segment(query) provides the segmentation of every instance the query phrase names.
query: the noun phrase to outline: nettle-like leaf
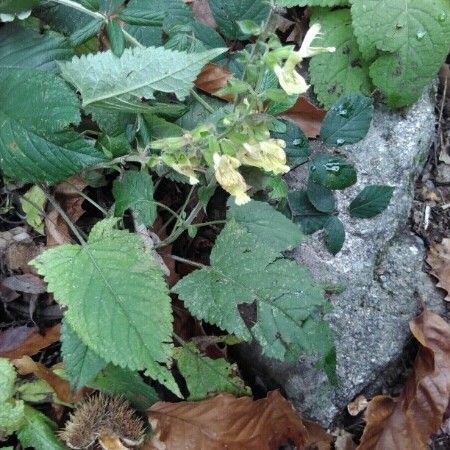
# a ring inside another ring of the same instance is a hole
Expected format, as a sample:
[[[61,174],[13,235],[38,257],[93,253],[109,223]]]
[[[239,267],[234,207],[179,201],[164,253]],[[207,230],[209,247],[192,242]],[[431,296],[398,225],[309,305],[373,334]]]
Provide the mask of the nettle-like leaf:
[[[57,425],[45,415],[33,408],[26,405],[24,412],[24,424],[18,431],[17,435],[23,448],[32,448],[38,450],[65,450],[66,448],[64,444],[56,437],[55,433],[57,429]]]
[[[327,113],[321,125],[321,137],[324,143],[328,145],[337,146],[356,143],[365,137],[370,127],[373,114],[373,102],[371,98],[356,94],[351,94],[340,98]]]
[[[367,60],[379,56],[370,68],[370,74],[374,83],[384,94],[389,105],[396,107],[406,106],[420,98],[423,88],[431,82],[448,53],[450,29],[450,3],[446,0],[352,0],[352,13],[354,30],[362,53]]]
[[[277,252],[281,252],[286,250],[290,250],[299,245],[304,239],[304,237],[296,225],[279,212],[274,209],[267,202],[252,201],[242,206],[238,206],[230,199],[228,202],[228,207],[227,218],[233,218],[237,223],[241,225],[250,233],[256,236]]]
[[[394,189],[393,187],[384,185],[371,185],[364,188],[351,203],[349,207],[350,215],[354,217],[363,218],[371,218],[379,214],[387,208],[392,197]]]
[[[135,104],[141,98],[153,99],[155,91],[174,93],[181,101],[188,95],[193,83],[203,66],[209,61],[227,50],[223,48],[214,49],[194,54],[170,50],[160,47],[126,49],[120,59],[113,55],[111,51],[74,57],[71,62],[60,64],[62,74],[64,78],[76,87],[81,94],[83,107],[91,105],[100,106],[106,108],[123,110],[124,106]]]
[[[330,155],[323,154],[319,154],[311,161],[310,174],[310,178],[312,182],[319,184],[328,189],[335,190],[342,190],[356,183],[357,179],[357,174],[353,165],[348,161],[346,159]]]
[[[230,332],[247,341],[256,338],[267,356],[283,360],[296,358],[303,352],[315,352],[326,354],[331,350],[332,346],[329,328],[325,322],[315,318],[318,312],[327,305],[321,289],[316,285],[307,269],[290,260],[281,258],[281,255],[262,239],[246,230],[244,226],[232,219],[225,227],[218,237],[210,256],[211,266],[193,272],[182,279],[173,289],[180,297],[193,315]],[[254,303],[256,307],[256,317],[252,317],[251,321],[254,325],[248,327],[239,313],[238,305]]]
[[[153,198],[154,190],[153,182],[151,177],[147,172],[141,171],[130,171],[126,172],[121,180],[115,180],[113,186],[113,194],[116,202],[115,207],[115,212],[116,216],[122,216],[127,209],[131,209],[135,214],[138,222],[145,225],[152,225],[156,217],[156,206]]]
[[[94,379],[99,372],[106,367],[107,362],[95,353],[86,345],[82,341],[75,332],[70,324],[65,321],[63,323],[61,335],[62,346],[61,350],[64,364],[65,372],[73,389],[77,390],[85,386]]]
[[[371,89],[371,84],[368,65],[363,59],[353,32],[351,15],[349,9],[330,10],[325,8],[316,8],[311,18],[311,23],[321,23],[323,35],[319,40],[314,40],[314,45],[337,47],[335,52],[316,55],[310,61],[309,71],[314,90],[320,102],[327,108],[331,107],[341,96],[352,93],[361,93],[369,96]]]
[[[57,33],[53,32],[49,32],[42,34],[29,28],[25,28],[14,23],[4,25],[0,30],[0,70],[15,68],[38,68],[44,70],[57,71],[56,61],[70,59],[73,55],[73,50],[65,38]]]
[[[275,0],[275,4],[279,6],[286,7],[303,6],[301,7],[308,6],[312,7],[314,6],[327,7],[342,6],[346,6],[349,4],[349,0]]]
[[[261,24],[266,21],[270,11],[269,3],[264,0],[229,0],[225,2],[222,0],[210,0],[209,4],[219,30],[224,36],[230,39],[248,39],[248,35],[242,32],[237,22],[248,19],[258,24]]]
[[[188,400],[202,400],[213,394],[226,392],[238,396],[251,395],[250,389],[246,387],[244,381],[236,375],[237,370],[237,366],[229,363],[223,358],[215,359],[202,355],[193,343],[187,343],[183,347],[177,348],[174,356],[177,361],[178,368],[185,379],[189,393]]]
[[[62,245],[48,250],[33,260],[33,264],[48,283],[48,289],[60,304],[69,307],[64,318],[85,344],[100,357],[109,362],[134,370],[147,369],[149,375],[164,384],[175,393],[179,393],[178,388],[166,364],[170,363],[172,348],[171,338],[172,326],[171,302],[161,269],[146,250],[140,237],[123,230],[113,229],[116,219],[107,219],[95,224],[85,245]]]
[[[56,183],[78,172],[85,167],[104,161],[104,157],[76,133],[66,129],[71,124],[78,124],[80,120],[79,103],[76,95],[61,79],[50,73],[34,69],[2,69],[0,76],[0,168],[6,176],[26,182],[43,182]]]

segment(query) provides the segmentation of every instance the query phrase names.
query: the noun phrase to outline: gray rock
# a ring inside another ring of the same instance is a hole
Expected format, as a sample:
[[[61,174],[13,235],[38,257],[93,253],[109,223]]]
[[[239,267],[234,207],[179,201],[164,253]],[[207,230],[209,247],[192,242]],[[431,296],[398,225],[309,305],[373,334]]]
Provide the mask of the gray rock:
[[[253,369],[267,387],[281,386],[299,411],[308,417],[328,426],[353,398],[361,392],[373,393],[383,382],[383,374],[398,361],[410,336],[408,322],[415,317],[424,303],[436,311],[442,308],[442,297],[428,276],[422,269],[425,251],[423,242],[409,231],[408,219],[413,197],[414,182],[423,167],[434,133],[434,104],[427,92],[419,102],[407,110],[394,112],[377,105],[371,128],[366,138],[357,144],[339,149],[356,165],[358,173],[357,185],[336,194],[340,219],[345,224],[346,240],[342,250],[335,258],[325,250],[320,232],[314,235],[293,253],[296,260],[310,268],[317,280],[345,285],[345,291],[331,298],[334,307],[329,319],[336,336],[338,387],[332,387],[322,373],[316,369],[310,360],[306,359],[294,365],[281,363],[262,357],[252,345],[241,350],[244,356],[251,352]],[[384,213],[372,219],[354,219],[348,215],[347,208],[351,200],[366,186],[372,184],[386,184],[396,187],[389,207]],[[303,188],[306,176],[305,167],[289,173],[288,180],[291,189]],[[318,144],[314,151],[324,151]]]

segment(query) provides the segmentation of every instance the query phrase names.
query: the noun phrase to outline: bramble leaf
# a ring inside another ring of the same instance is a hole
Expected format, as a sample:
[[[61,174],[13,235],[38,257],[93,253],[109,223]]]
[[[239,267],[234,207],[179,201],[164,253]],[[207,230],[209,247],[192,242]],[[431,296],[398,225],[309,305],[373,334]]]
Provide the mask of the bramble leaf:
[[[371,89],[371,84],[368,65],[362,58],[352,27],[352,21],[349,9],[330,10],[322,8],[317,8],[311,18],[311,24],[319,22],[322,28],[323,36],[320,40],[315,40],[313,45],[328,46],[334,46],[337,50],[333,53],[324,53],[312,57],[309,68],[312,83],[316,94],[320,102],[327,108],[331,107],[341,96],[352,93],[361,93],[369,96]]]
[[[281,258],[280,254],[256,236],[248,232],[243,225],[231,220],[225,227],[217,239],[210,258],[211,266],[193,272],[178,282],[173,291],[178,294],[192,314],[248,341],[253,337],[257,339],[266,355],[277,359],[296,358],[303,352],[328,353],[333,346],[328,326],[324,321],[312,319],[317,313],[327,305],[321,289],[313,281],[307,269],[290,260]],[[256,318],[252,327],[247,326],[237,309],[240,304],[256,303]]]
[[[318,155],[312,160],[310,170],[310,180],[319,184],[326,188],[334,190],[342,190],[356,183],[357,179],[357,174],[353,165],[349,162],[346,159],[324,154]]]
[[[324,226],[325,236],[325,244],[330,253],[335,255],[341,250],[345,240],[345,230],[343,225],[341,221],[335,216],[331,216],[326,222]]]
[[[394,189],[393,187],[384,185],[371,185],[364,188],[351,203],[349,207],[350,215],[354,217],[363,218],[373,218],[387,208],[391,199]]]
[[[164,384],[176,393],[180,392],[166,365],[170,363],[172,348],[171,338],[172,326],[171,302],[161,269],[144,247],[140,236],[112,228],[118,219],[105,219],[94,226],[85,245],[62,245],[46,251],[33,260],[33,264],[48,283],[48,290],[53,293],[57,301],[68,308],[64,318],[85,344],[100,357],[109,362],[135,370],[147,369],[149,375]]]

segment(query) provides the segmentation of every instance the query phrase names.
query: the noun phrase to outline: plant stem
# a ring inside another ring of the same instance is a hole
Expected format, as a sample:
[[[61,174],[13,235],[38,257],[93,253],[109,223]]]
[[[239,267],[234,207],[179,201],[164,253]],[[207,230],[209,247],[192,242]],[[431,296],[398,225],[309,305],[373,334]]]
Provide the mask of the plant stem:
[[[179,221],[183,221],[183,218],[172,209],[164,204],[156,201],[154,201],[154,202],[157,206],[162,208],[171,213],[173,217],[177,218]]]
[[[206,267],[204,264],[198,263],[194,261],[187,259],[171,254],[169,256],[176,261],[184,263],[195,267],[202,268]]]
[[[142,44],[135,38],[125,30],[122,27],[122,31],[125,38],[128,42],[136,47],[140,48],[144,48],[146,47]]]
[[[194,89],[191,89],[190,92],[193,97],[209,112],[212,113],[214,113],[214,109],[197,93]]]
[[[206,226],[216,225],[228,223],[227,222],[226,220],[217,220],[213,221],[205,222],[198,224],[191,225],[198,228]]]
[[[55,3],[56,3],[72,8],[92,17],[93,17],[99,20],[106,21],[106,17],[102,14],[98,12],[92,11],[78,3],[74,1],[70,0],[51,0]]]
[[[85,240],[77,228],[56,200],[48,191],[43,185],[39,185],[45,194],[47,199],[57,212],[58,212],[69,227],[81,244],[82,245],[87,245]]]

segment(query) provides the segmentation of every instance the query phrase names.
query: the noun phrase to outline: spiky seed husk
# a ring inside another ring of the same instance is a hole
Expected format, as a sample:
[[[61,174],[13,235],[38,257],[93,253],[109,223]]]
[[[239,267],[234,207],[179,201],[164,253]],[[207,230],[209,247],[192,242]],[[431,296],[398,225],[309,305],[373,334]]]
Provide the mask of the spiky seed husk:
[[[94,445],[100,435],[106,434],[116,436],[125,443],[130,446],[138,446],[143,442],[144,432],[144,425],[142,421],[130,407],[124,397],[118,396],[112,397],[101,394],[91,397],[82,403],[71,415],[65,426],[64,430],[60,432],[60,437],[70,448],[77,449],[86,449]]]

